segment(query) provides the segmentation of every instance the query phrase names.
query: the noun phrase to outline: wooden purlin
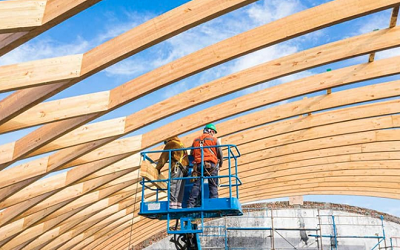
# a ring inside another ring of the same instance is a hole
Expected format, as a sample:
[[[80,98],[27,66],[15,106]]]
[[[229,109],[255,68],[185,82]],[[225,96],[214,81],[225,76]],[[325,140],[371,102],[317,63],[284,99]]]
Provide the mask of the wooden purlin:
[[[187,3],[134,28],[115,38],[108,41],[85,53],[82,58],[80,75],[69,81],[61,83],[21,90],[12,94],[0,102],[0,124],[5,122],[20,114],[35,105],[48,98],[91,75],[115,63],[182,32],[199,24],[217,17],[238,8],[257,0],[219,0],[218,2],[211,0],[195,0]],[[56,75],[49,75],[53,82],[59,80]],[[42,61],[30,62],[40,67]],[[17,69],[14,74],[21,74]],[[36,85],[45,84],[37,81]]]
[[[0,31],[0,57],[17,47],[67,19],[97,3],[102,0],[17,0],[15,1],[4,1],[0,2],[0,18],[1,22]]]

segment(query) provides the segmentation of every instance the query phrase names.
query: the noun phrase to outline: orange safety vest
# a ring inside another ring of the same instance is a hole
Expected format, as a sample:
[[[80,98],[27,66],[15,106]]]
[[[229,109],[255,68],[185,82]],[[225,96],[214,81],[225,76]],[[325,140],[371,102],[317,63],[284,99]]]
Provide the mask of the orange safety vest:
[[[202,134],[202,135],[194,140],[192,147],[200,147],[201,142],[202,142],[202,146],[206,147],[207,146],[216,146],[217,144],[217,138],[214,137],[208,134]],[[217,148],[213,147],[215,148],[204,148],[203,151],[203,161],[209,161],[214,163],[215,164],[219,163],[218,162],[217,153]],[[192,152],[193,157],[194,155],[194,161],[198,164],[202,163],[201,162],[201,149],[193,149]]]

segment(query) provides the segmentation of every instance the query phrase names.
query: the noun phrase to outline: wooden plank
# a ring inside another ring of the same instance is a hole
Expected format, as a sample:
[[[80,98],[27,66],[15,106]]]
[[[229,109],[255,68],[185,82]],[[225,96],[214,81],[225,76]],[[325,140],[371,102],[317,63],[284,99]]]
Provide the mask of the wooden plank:
[[[140,165],[140,154],[136,154],[131,156],[106,167],[98,171],[95,170],[101,167],[102,164],[98,164],[97,162],[90,164],[84,164],[76,167],[68,171],[33,183],[27,187],[21,190],[17,193],[1,202],[0,203],[0,209],[8,207],[16,204],[23,201],[28,198],[32,198],[55,190],[59,190],[67,186],[72,183],[80,183],[105,176],[114,173],[132,168],[138,168]],[[82,179],[82,173],[89,168],[91,170],[85,173],[86,177]],[[92,172],[92,175],[87,173]],[[79,174],[79,179],[76,178]]]
[[[328,95],[323,95],[289,103],[284,105],[280,105],[269,109],[268,117],[262,117],[267,122],[273,122],[305,113],[318,111],[330,108],[334,106],[338,107],[350,104],[360,103],[361,100],[365,101],[371,97],[379,99],[384,98],[387,94],[391,95],[400,90],[398,86],[398,82],[390,82],[388,83],[368,86],[346,91],[339,92]],[[145,148],[154,145],[162,140],[171,136],[181,134],[204,125],[208,123],[223,119],[238,113],[248,110],[248,105],[262,102],[264,100],[256,97],[268,91],[267,89],[223,103],[190,115],[153,130],[147,133],[143,134],[142,146]],[[376,89],[388,87],[385,91],[375,91]],[[398,96],[398,93],[392,96]],[[349,95],[341,95],[345,93]],[[350,93],[354,90],[353,94]]]
[[[96,3],[102,0],[47,0],[44,14],[40,17],[41,21],[40,25],[33,28],[28,31],[18,32],[14,32],[10,34],[0,34],[0,57],[8,52],[33,38],[56,25]],[[13,2],[19,5],[23,3],[32,2],[44,2],[42,1],[24,1],[6,1],[9,2]],[[14,17],[9,21],[17,21]],[[4,0],[1,4],[5,4]]]
[[[56,242],[52,239],[51,243],[46,245],[44,249],[52,248],[56,247],[58,249],[67,249],[73,245],[77,244],[83,240],[90,237],[98,232],[104,228],[109,227],[113,223],[127,215],[132,215],[135,209],[135,217],[139,216],[137,215],[140,203],[140,197],[131,197],[132,201],[136,201],[136,203],[129,202],[129,204],[124,205],[120,204],[119,207],[120,211],[114,214],[105,221],[93,223],[89,223],[85,226],[81,226],[78,228],[74,228],[70,231],[68,231],[70,237],[59,238]],[[96,217],[102,216],[104,215],[97,214]],[[165,194],[159,197],[166,197]],[[94,218],[89,218],[92,220]],[[122,210],[120,209],[125,208]]]
[[[141,127],[145,124],[149,124],[162,118],[198,104],[217,97],[267,80],[271,80],[284,75],[286,71],[294,72],[318,65],[324,63],[333,61],[347,55],[339,53],[333,53],[341,47],[348,47],[349,41],[341,41],[336,43],[315,48],[308,51],[299,53],[280,59],[222,78],[179,95],[179,98],[174,98],[164,101],[131,115],[127,117],[125,131],[119,135],[125,134]],[[330,86],[339,86],[381,76],[391,75],[399,72],[400,68],[396,62],[400,59],[398,57],[379,61],[375,64],[367,65],[363,64],[306,78],[286,84],[282,86],[277,86],[260,93],[256,98],[263,95],[263,102],[259,105],[264,105],[285,99],[312,92],[317,91]],[[42,153],[61,148],[62,143],[56,140],[53,144],[61,146],[53,149],[49,144],[47,151],[38,151]],[[329,51],[323,54],[323,58],[313,56],[323,50]],[[62,122],[58,127],[57,131],[67,128]],[[275,65],[280,65],[285,68],[280,67],[273,70],[267,70]],[[199,99],[199,93],[202,93],[207,90],[208,95],[200,95],[204,97]],[[353,38],[360,44],[364,44],[363,39]],[[295,69],[291,66],[294,60],[298,61]],[[353,55],[361,52],[354,49],[351,53]],[[74,137],[69,136],[70,141],[76,141]],[[312,85],[308,84],[303,84],[306,82],[316,82]],[[115,127],[108,124],[104,124],[111,129]],[[225,82],[229,80],[232,83],[227,86]],[[103,127],[102,123],[98,123],[96,127]],[[94,133],[93,138],[99,139],[99,137]],[[287,89],[295,89],[299,91],[287,91]],[[184,106],[180,105],[183,102],[188,104]],[[304,66],[300,61],[306,62]],[[360,47],[366,49],[364,45]],[[347,80],[337,80],[343,78]],[[142,119],[137,119],[138,115]],[[82,143],[78,139],[77,143]],[[38,154],[34,153],[29,156]]]
[[[66,119],[107,110],[109,95],[109,91],[91,94],[52,101],[42,103],[28,110],[22,114],[5,123],[0,126],[0,134],[47,123]]]
[[[187,3],[134,28],[131,30],[85,53],[82,60],[82,70],[79,77],[71,81],[64,82],[63,84],[55,85],[40,86],[32,89],[18,91],[0,102],[0,125],[27,110],[33,106],[91,75],[96,73],[113,64],[145,49],[193,27],[201,23],[212,19],[228,12],[246,5],[256,0],[219,0],[217,4],[214,0],[196,0]],[[52,4],[51,8],[57,11],[59,6],[64,6],[64,0],[60,0]],[[22,95],[29,96],[29,99],[21,99],[17,97]],[[74,0],[68,0],[67,3],[74,4]],[[84,4],[84,0],[79,0],[80,4]],[[40,92],[40,96],[35,94]],[[41,64],[38,60],[36,63]],[[382,5],[387,7],[387,4]]]
[[[26,145],[28,140],[29,141],[33,141],[31,140],[40,141],[41,142],[37,145],[31,146],[30,149],[18,149],[15,156],[14,161],[27,154],[31,149],[39,147],[47,142],[55,139],[54,137],[50,138],[47,140],[42,139],[38,140],[36,137],[41,134],[39,132],[37,133],[29,136],[33,137],[24,139],[17,144]],[[70,127],[71,126],[66,126],[66,124],[64,123],[60,123],[56,130],[54,125],[54,130],[58,132],[56,135],[62,135],[62,133],[67,132]],[[135,126],[140,126],[141,124],[129,127],[127,129],[131,130],[134,128],[138,128]],[[80,118],[78,121],[77,119],[77,126],[83,122]],[[94,117],[90,116],[86,122],[92,120],[90,119],[94,119]],[[41,130],[46,131],[47,129],[51,129],[51,127],[49,128],[44,128]],[[137,121],[138,119],[134,118],[136,119],[130,119],[132,123],[132,120]],[[394,39],[388,39],[388,41],[394,41]],[[68,121],[68,123],[73,123],[73,121]],[[381,34],[385,34],[389,32],[384,32]],[[368,47],[366,46],[362,46],[361,48]],[[370,42],[367,44],[372,46]],[[47,132],[47,134],[51,134],[51,132]],[[353,51],[351,50],[343,50],[346,51]],[[365,39],[368,36],[364,36]],[[393,45],[392,45],[388,47],[395,46]],[[283,69],[279,69],[280,71]],[[29,145],[33,145],[31,144],[29,143]]]
[[[329,26],[357,17],[390,7],[398,5],[398,1],[386,1],[364,0],[361,6],[358,1],[340,0],[336,0],[283,18],[225,40],[191,54],[176,61],[154,70],[149,74],[143,75],[111,91],[111,105],[117,107],[147,93],[151,92],[155,88],[159,88],[175,80],[183,78],[199,72],[210,67],[265,47]],[[297,25],[301,22],[302,25]]]
[[[74,130],[59,138],[54,141],[47,144],[35,151],[29,154],[29,157],[53,151],[78,145],[105,138],[114,137],[121,134],[124,134],[125,128],[126,118],[124,117],[108,120],[101,122],[84,125]]]
[[[59,230],[57,230],[57,235],[49,235],[48,231],[43,234],[28,246],[30,249],[38,245],[42,245],[42,249],[47,249],[48,246],[44,247],[49,241],[59,245],[59,242],[65,242],[81,233],[86,229],[97,225],[97,227],[101,226],[106,226],[121,217],[132,213],[134,205],[138,208],[140,200],[140,195],[138,200],[131,195],[131,196],[126,199],[120,198],[118,202],[108,203],[101,206],[95,204],[76,214],[65,221],[59,226]],[[27,240],[26,237],[26,232],[20,235],[20,243],[14,238],[14,244],[19,244]],[[4,246],[14,247],[8,243],[9,244]],[[34,227],[29,230],[34,230]],[[58,239],[55,242],[54,239]],[[137,203],[135,204],[135,199]],[[138,192],[140,192],[139,188]]]
[[[0,2],[0,34],[9,33],[19,32],[24,31],[28,31],[42,24],[42,21],[44,14],[47,1],[42,1],[4,1]]]
[[[158,174],[158,172],[154,166],[153,165],[146,161],[142,161],[140,171],[140,175],[147,180],[151,181],[158,180],[164,180],[168,178],[163,175],[164,174]],[[167,189],[167,183],[163,182],[154,182],[154,185],[161,189]]]
[[[83,54],[76,55],[73,55],[30,62],[26,62],[12,65],[0,66],[0,93],[27,87],[32,87],[38,84],[48,84],[66,81],[79,77],[81,73],[82,61]]]
[[[368,98],[372,96],[374,96],[374,98],[381,98],[380,94],[390,93],[391,94],[395,93],[396,92],[392,90],[394,89],[389,89],[386,91],[381,90],[383,89],[376,89],[372,86],[373,87],[365,87],[365,92],[368,93]],[[338,104],[343,101],[348,103],[349,100],[352,100],[350,99],[345,99],[340,97],[340,92],[330,95],[330,97],[335,97],[332,102],[327,102],[331,104],[328,105],[332,105],[334,106]],[[299,106],[295,106],[299,104],[293,103],[295,104],[288,104],[283,107],[285,107],[289,105],[287,109],[288,110],[293,110],[293,108],[291,107],[301,107]],[[354,91],[354,94],[358,96],[363,98],[358,89],[356,90],[347,90],[350,91]],[[282,107],[281,107],[275,112],[269,112],[272,113],[283,113],[280,109],[282,109]],[[353,96],[350,94],[348,94],[352,92],[344,92],[346,96]],[[310,99],[306,101],[312,101],[311,103],[316,102],[312,99]],[[324,104],[321,101],[319,105],[320,105]],[[333,106],[326,106],[327,108]],[[382,86],[384,85],[380,85],[378,86]],[[271,109],[275,109],[277,108],[273,108]],[[292,105],[294,106],[290,106],[291,105]]]
[[[246,140],[232,141],[228,143],[239,144],[241,154],[245,154],[259,150],[263,150],[273,148],[280,146],[286,146],[295,143],[306,143],[310,140],[314,140],[319,138],[323,138],[344,135],[348,135],[363,132],[366,134],[370,131],[379,131],[383,129],[396,128],[398,124],[393,125],[392,116],[385,116],[387,117],[372,118],[353,121],[312,128],[305,130],[301,130],[281,135],[269,137],[270,136],[265,136],[256,132],[252,135],[260,137],[258,140],[250,142]],[[247,134],[252,134],[252,131],[246,131]]]
[[[126,197],[126,194],[122,196],[119,196],[117,200],[113,199],[105,199],[101,200],[102,196],[98,197],[99,201],[88,207],[87,205],[79,209],[75,209],[75,211],[71,211],[61,216],[59,215],[51,220],[47,220],[44,224],[35,224],[34,225],[35,221],[40,221],[36,218],[37,217],[33,218],[35,215],[28,216],[12,223],[2,227],[1,230],[5,233],[2,237],[6,238],[10,234],[15,234],[19,232],[24,229],[31,228],[28,232],[31,232],[32,237],[36,237],[45,231],[35,230],[35,228],[40,228],[44,225],[49,229],[56,226],[60,223],[66,220],[74,220],[79,223],[78,217],[81,220],[90,215],[96,209],[103,209],[112,204]],[[109,193],[104,195],[106,196],[112,194],[121,189],[126,187],[127,185],[120,185],[115,188],[107,192]],[[137,184],[139,180],[138,179],[134,180],[133,179],[127,184],[131,186],[135,183]],[[15,244],[13,240],[17,237],[14,235],[10,244]],[[22,229],[21,227],[19,221],[23,220]],[[62,233],[64,229],[60,228],[59,232]],[[20,243],[25,242],[20,239]],[[15,226],[17,222],[17,227]],[[4,244],[4,240],[2,243]]]
[[[275,198],[286,197],[294,195],[313,195],[311,194],[320,195],[353,195],[374,197],[395,199],[399,199],[400,195],[395,193],[387,192],[381,189],[377,188],[370,188],[366,187],[362,188],[352,187],[335,188],[331,187],[321,187],[301,189],[298,185],[294,185],[292,186],[288,186],[289,190],[281,192],[271,193],[261,192],[252,196],[244,198],[242,202],[247,202],[259,200],[270,199]]]
[[[359,161],[374,160],[397,160],[399,157],[399,152],[400,148],[391,148],[392,144],[399,143],[396,141],[392,142],[380,142],[365,144],[360,144],[323,149],[316,151],[314,150],[291,154],[290,157],[283,156],[279,156],[271,158],[264,158],[260,151],[256,157],[244,156],[248,160],[242,159],[245,163],[239,166],[241,176],[249,171],[253,171],[257,170],[263,166],[268,166],[268,171],[286,170],[290,169],[310,166],[334,163]],[[364,152],[363,147],[370,144],[381,146],[381,151],[377,149],[370,151]],[[226,171],[226,169],[221,171]]]
[[[399,160],[383,160],[381,161],[361,161],[328,163],[321,165],[315,165],[290,169],[284,170],[269,171],[268,166],[264,166],[259,169],[246,172],[241,179],[244,184],[240,189],[242,193],[246,192],[247,184],[251,184],[254,192],[260,183],[267,188],[271,185],[275,187],[284,186],[289,181],[295,181],[309,183],[315,178],[344,177],[349,175],[354,176],[359,176],[358,181],[363,182],[362,177],[366,177],[364,181],[368,181],[367,175],[373,178],[375,175],[384,176],[393,176],[392,182],[398,180],[400,173],[398,166]],[[391,182],[388,180],[376,179],[375,181],[377,184],[381,182]],[[220,192],[227,194],[227,188]],[[394,184],[390,185],[394,188]]]

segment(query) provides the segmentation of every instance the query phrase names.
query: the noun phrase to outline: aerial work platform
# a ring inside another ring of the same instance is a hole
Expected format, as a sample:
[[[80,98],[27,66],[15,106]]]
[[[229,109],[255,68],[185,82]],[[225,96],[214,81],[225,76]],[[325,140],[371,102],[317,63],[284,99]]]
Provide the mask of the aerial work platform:
[[[147,162],[148,167],[143,167],[146,164],[142,164],[142,175],[143,179],[141,183],[142,187],[142,198],[140,208],[140,215],[152,219],[167,220],[167,232],[170,234],[194,234],[203,232],[203,228],[204,218],[216,218],[226,216],[239,216],[243,214],[239,198],[239,192],[238,187],[242,184],[237,174],[237,158],[241,156],[238,148],[234,145],[221,145],[217,146],[165,150],[142,152],[143,162]],[[193,165],[189,165],[189,174],[187,177],[175,178],[171,179],[171,153],[174,151],[201,149],[203,159],[203,151],[212,147],[221,147],[225,154],[223,169],[228,169],[228,175],[205,176],[203,162],[201,165],[201,172],[200,176],[192,177]],[[170,184],[172,180],[178,180],[180,179],[185,181],[185,190],[182,208],[177,209],[173,209],[169,207],[170,189]],[[155,179],[154,176],[154,167],[148,164],[155,164],[155,161],[151,158],[164,152],[168,152],[169,156],[168,171],[168,177],[159,176],[164,179]],[[225,188],[229,188],[229,196],[210,199],[209,192],[208,179],[215,179],[224,180],[223,184],[219,184],[219,190]],[[196,207],[192,208],[187,208],[187,203],[193,184],[190,180],[201,179],[201,193]],[[176,221],[175,230],[171,230],[170,224],[170,220],[181,220],[180,229],[178,229],[179,222]],[[145,190],[151,190],[155,196],[155,200],[153,195],[146,195],[154,200],[146,200]],[[158,199],[161,193],[167,194],[167,200]],[[149,172],[153,171],[153,178],[150,178]]]

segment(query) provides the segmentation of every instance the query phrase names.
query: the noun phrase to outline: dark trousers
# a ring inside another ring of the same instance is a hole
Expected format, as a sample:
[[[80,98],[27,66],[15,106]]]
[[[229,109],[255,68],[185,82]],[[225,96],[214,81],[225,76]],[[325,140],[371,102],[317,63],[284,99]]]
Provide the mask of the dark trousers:
[[[184,190],[185,180],[171,180],[170,187],[170,208],[181,208],[182,206],[182,202],[184,194]],[[179,167],[175,167],[175,168],[171,170],[171,179],[175,178],[179,178],[183,177],[183,173],[181,169]]]
[[[200,197],[199,197],[201,193],[201,179],[199,178],[194,182],[188,201],[188,208],[194,207],[197,201]],[[209,180],[208,178],[209,190],[209,198],[218,198],[218,178],[210,178]],[[219,166],[215,167],[215,164],[210,162],[211,164],[211,168],[214,170],[210,173],[211,175],[212,176],[217,176],[218,174],[218,167]],[[204,169],[204,177],[206,172]]]

